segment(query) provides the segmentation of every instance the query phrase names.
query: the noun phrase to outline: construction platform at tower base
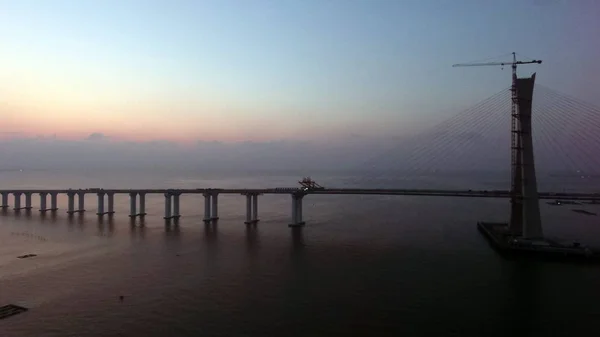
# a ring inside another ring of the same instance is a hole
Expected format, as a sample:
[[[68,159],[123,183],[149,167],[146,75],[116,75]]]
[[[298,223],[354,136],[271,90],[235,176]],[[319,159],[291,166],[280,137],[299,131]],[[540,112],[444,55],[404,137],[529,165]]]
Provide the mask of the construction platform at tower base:
[[[480,232],[488,239],[495,249],[503,255],[515,257],[528,255],[532,257],[547,258],[553,260],[577,260],[600,263],[600,252],[575,242],[562,242],[545,238],[543,239],[528,239],[511,234],[506,223],[477,222],[477,226]]]

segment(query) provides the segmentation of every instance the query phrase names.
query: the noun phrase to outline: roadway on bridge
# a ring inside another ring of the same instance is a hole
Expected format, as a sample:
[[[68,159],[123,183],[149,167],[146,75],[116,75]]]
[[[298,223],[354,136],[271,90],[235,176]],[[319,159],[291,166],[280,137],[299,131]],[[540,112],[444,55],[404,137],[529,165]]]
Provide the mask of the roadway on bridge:
[[[0,193],[30,193],[34,194],[41,193],[106,193],[125,194],[134,193],[157,194],[203,194],[207,193],[230,194],[289,194],[296,193],[310,195],[308,194],[325,195],[395,195],[418,196],[459,197],[494,198],[511,198],[510,191],[504,190],[449,190],[427,189],[371,189],[349,188],[327,188],[315,190],[295,188],[277,188],[255,189],[240,188],[232,189],[98,189],[87,189],[48,190],[36,189],[0,190]],[[600,200],[600,193],[564,193],[542,192],[538,194],[540,199],[585,200]]]

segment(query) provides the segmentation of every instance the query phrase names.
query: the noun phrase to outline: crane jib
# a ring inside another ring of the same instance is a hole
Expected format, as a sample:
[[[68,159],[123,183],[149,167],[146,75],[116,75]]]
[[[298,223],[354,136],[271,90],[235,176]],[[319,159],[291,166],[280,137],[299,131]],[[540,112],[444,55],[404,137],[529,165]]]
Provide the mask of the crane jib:
[[[526,61],[504,62],[499,62],[477,63],[456,64],[452,65],[452,67],[456,67],[475,66],[506,66],[510,65],[527,64],[540,64],[543,62],[540,60],[533,60],[531,61]]]

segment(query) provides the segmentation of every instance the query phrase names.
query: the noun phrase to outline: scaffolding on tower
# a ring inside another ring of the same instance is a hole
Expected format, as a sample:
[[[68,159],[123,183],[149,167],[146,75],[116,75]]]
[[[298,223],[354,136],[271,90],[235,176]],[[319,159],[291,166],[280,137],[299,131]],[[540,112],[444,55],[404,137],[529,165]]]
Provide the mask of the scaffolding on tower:
[[[511,218],[510,222],[512,230],[516,233],[520,233],[522,229],[523,207],[523,198],[524,194],[523,185],[523,151],[522,136],[523,132],[521,129],[519,105],[519,94],[517,88],[517,66],[527,64],[541,64],[542,60],[518,61],[516,58],[516,53],[512,53],[513,58],[512,62],[497,62],[477,63],[455,64],[452,67],[477,66],[505,66],[510,65],[512,70],[511,101],[511,178]]]

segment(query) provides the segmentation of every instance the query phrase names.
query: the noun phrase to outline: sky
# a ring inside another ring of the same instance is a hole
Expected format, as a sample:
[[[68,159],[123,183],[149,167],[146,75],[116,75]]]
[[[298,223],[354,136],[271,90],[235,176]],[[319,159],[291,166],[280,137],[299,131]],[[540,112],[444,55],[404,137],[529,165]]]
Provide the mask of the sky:
[[[593,0],[459,0],[455,1],[391,0],[214,0],[103,0],[0,0],[0,139],[6,142],[22,139],[82,141],[95,136],[115,142],[192,144],[211,142],[271,144],[275,142],[339,142],[358,137],[372,139],[415,134],[510,86],[510,69],[497,67],[451,68],[452,64],[489,59],[493,61],[510,60],[510,51],[528,58],[544,60],[541,66],[523,66],[519,73],[525,76],[537,71],[537,82],[600,106],[596,91],[600,84],[600,45],[595,42],[600,31],[600,4]]]

